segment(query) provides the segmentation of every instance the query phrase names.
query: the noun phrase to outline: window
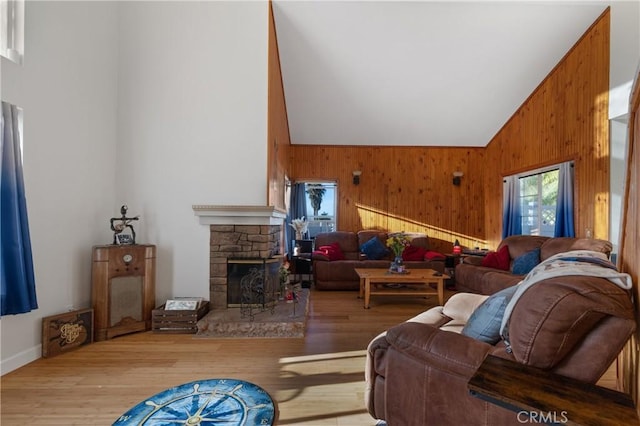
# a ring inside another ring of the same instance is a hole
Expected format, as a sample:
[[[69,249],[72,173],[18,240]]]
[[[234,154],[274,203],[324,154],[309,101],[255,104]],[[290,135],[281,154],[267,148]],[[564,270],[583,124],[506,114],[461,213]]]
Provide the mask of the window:
[[[574,227],[573,184],[573,162],[566,162],[557,165],[505,177],[503,192],[504,197],[503,226],[502,238],[512,235],[536,235],[554,237],[575,237]]]
[[[519,178],[520,196],[520,205],[522,229],[522,234],[529,235],[554,236],[558,190],[558,181],[559,169],[545,171]]]
[[[336,231],[336,226],[337,186],[335,182],[305,182],[306,205],[307,213],[309,238],[314,238],[318,233],[331,232]]]
[[[24,0],[0,0],[0,54],[14,62],[21,64],[24,48]]]

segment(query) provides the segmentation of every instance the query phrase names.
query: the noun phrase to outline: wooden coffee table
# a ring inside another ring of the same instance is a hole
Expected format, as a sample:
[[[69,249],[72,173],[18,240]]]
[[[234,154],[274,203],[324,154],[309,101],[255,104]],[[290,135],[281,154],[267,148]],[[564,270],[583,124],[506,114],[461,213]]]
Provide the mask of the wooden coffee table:
[[[439,306],[444,304],[444,280],[450,277],[445,274],[435,275],[439,273],[431,269],[411,269],[405,274],[391,273],[386,269],[358,268],[354,270],[360,278],[360,287],[359,298],[364,297],[364,308],[369,309],[370,296],[382,295],[405,296],[423,296],[438,295]],[[406,284],[406,286],[400,285],[396,288],[389,286],[384,286],[384,284]],[[432,283],[437,284],[437,291],[435,291],[428,285]]]

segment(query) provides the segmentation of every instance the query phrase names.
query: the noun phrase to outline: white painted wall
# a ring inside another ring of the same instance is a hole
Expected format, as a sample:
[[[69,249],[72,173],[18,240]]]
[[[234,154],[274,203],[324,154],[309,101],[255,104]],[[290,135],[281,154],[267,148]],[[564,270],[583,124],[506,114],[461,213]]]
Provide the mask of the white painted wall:
[[[108,219],[114,214],[115,186],[115,159],[117,80],[117,8],[114,2],[45,2],[27,1],[25,15],[26,36],[23,67],[2,59],[1,98],[24,108],[24,160],[25,180],[39,308],[27,314],[2,317],[0,322],[1,336],[1,372],[5,373],[41,356],[41,326],[43,317],[67,311],[70,307],[85,308],[90,306],[91,276],[91,246],[109,242],[110,234]]]
[[[611,23],[610,36],[610,85],[609,118],[614,119],[629,113],[629,99],[632,83],[640,62],[640,1],[626,1],[612,1],[610,12]]]
[[[192,204],[266,205],[267,153],[267,88],[268,2],[125,2],[120,8],[119,81],[118,193],[120,202],[129,204],[131,214],[141,214],[139,241],[158,245],[156,295],[159,303],[172,296],[209,296],[209,229],[199,224],[192,210]]]
[[[621,234],[622,210],[627,161],[628,127],[629,100],[632,84],[640,64],[640,1],[615,1],[611,6],[610,59],[610,82],[609,105],[610,131],[610,168],[611,172],[610,181],[610,230],[609,239],[613,245],[612,253],[617,255]]]

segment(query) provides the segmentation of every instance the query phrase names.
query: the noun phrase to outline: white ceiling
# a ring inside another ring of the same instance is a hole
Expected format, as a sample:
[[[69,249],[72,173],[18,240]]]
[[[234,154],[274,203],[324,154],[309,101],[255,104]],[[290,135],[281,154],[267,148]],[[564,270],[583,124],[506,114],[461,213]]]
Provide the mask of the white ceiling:
[[[273,0],[274,13],[292,144],[444,146],[485,146],[560,60],[607,7],[608,2],[600,1],[529,1],[469,2],[447,1],[301,1]]]

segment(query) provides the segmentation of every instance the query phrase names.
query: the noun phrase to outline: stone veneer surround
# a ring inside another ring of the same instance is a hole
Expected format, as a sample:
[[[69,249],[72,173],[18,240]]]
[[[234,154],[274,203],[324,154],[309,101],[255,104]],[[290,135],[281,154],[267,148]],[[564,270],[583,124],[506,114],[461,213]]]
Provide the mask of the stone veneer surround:
[[[277,225],[210,225],[210,307],[218,309],[227,308],[227,287],[228,283],[227,272],[227,258],[269,258],[279,253],[279,247],[281,226]]]
[[[211,309],[227,309],[227,259],[232,257],[239,258],[268,258],[280,253],[280,243],[282,239],[282,227],[286,212],[272,206],[230,206],[208,205],[193,205],[193,209],[201,224],[209,227],[210,235],[210,279],[209,285]]]

